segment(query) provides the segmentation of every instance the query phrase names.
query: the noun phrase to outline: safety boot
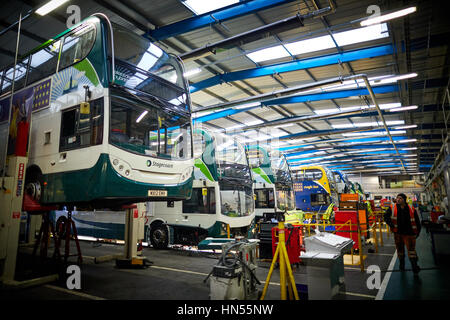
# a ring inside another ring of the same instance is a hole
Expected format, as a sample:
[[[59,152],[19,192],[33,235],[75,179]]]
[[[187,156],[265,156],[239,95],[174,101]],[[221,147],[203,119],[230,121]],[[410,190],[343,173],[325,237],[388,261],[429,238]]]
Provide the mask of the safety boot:
[[[410,258],[411,266],[412,264],[412,269],[414,274],[417,275],[421,269],[420,268],[417,263],[418,259],[416,258]]]

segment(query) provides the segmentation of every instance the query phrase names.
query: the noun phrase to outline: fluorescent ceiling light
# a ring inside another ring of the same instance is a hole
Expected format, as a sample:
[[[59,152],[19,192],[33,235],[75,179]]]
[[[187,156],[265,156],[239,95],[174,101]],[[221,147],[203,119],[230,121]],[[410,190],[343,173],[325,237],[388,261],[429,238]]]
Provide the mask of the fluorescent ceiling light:
[[[403,107],[395,108],[388,110],[391,112],[399,112],[409,110],[414,110],[418,108],[418,106],[416,105],[412,106],[407,106]]]
[[[274,46],[276,47],[272,47],[260,50],[247,54],[248,59],[249,58],[256,63],[269,60],[281,58],[285,57],[290,56],[289,52],[282,46]]]
[[[369,109],[370,108],[375,108],[374,104],[369,106],[360,106],[344,107],[339,110],[338,108],[329,109],[315,110],[313,111],[318,115],[323,115],[336,113],[340,112],[340,113],[353,111]],[[386,109],[390,109],[394,108],[401,107],[401,103],[388,103],[386,104],[379,104],[380,109],[384,110]]]
[[[52,0],[36,10],[36,14],[43,16],[47,14],[60,6],[68,1],[69,0]]]
[[[332,124],[332,127],[336,129],[349,128],[351,128],[356,127],[354,128],[363,127],[371,127],[382,126],[383,124],[381,121],[379,122],[368,122],[349,124]],[[395,125],[399,125],[404,124],[404,120],[397,120],[393,121],[386,121],[386,124],[390,126]]]
[[[417,147],[410,147],[408,148],[402,148],[399,150],[417,150]]]
[[[416,73],[410,73],[408,74],[400,75],[389,77],[379,79],[375,80],[374,81],[375,84],[384,84],[396,82],[400,80],[403,80],[413,78],[418,76],[418,74]]]
[[[341,134],[346,137],[365,136],[382,136],[386,135],[386,132],[382,131],[378,132],[364,132],[346,133]],[[404,134],[407,132],[404,130],[392,130],[390,131],[391,135]]]
[[[416,77],[417,75],[416,73],[397,75],[387,75],[372,77],[368,78],[370,85],[374,86],[379,85],[392,83],[409,78]],[[363,79],[355,79],[353,80],[346,80],[339,84],[330,85],[320,88],[320,90],[337,90],[350,89],[362,87],[366,86]],[[363,107],[364,110],[368,107]],[[317,88],[312,90],[318,90]],[[374,105],[369,107],[375,107]]]
[[[387,14],[367,19],[360,22],[361,26],[368,26],[373,24],[377,24],[383,22],[397,18],[416,12],[416,7],[410,7],[405,9],[404,9]]]
[[[136,123],[139,123],[145,116],[148,112],[146,109],[136,120]]]
[[[417,139],[407,139],[403,140],[395,141],[398,143],[406,143],[413,142],[417,142]]]
[[[417,125],[407,125],[405,126],[400,126],[394,128],[396,129],[408,129],[417,128]]]
[[[227,6],[239,2],[239,0],[216,0],[212,1],[198,0],[186,0],[182,2],[184,4],[195,13],[198,15],[216,10]]]

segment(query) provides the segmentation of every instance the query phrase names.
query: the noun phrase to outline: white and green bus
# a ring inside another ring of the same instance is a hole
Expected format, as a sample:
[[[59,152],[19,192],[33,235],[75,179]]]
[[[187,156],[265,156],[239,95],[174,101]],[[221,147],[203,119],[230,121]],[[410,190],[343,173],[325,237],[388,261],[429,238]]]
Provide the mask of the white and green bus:
[[[293,182],[289,166],[284,155],[276,152],[271,152],[271,149],[267,146],[256,145],[247,147],[249,161],[253,176],[255,199],[255,216],[258,221],[266,215],[267,218],[271,217],[276,218],[277,214],[295,209],[295,200],[293,186]]]
[[[25,117],[30,123],[30,135],[28,153],[29,163],[26,173],[26,191],[42,204],[49,204],[95,208],[119,207],[124,204],[151,201],[181,200],[190,198],[192,190],[193,157],[190,100],[187,82],[183,75],[183,65],[177,57],[167,53],[147,39],[111,22],[104,14],[94,14],[73,27],[46,42],[20,58],[16,65],[14,92],[11,98],[14,65],[0,70],[0,148],[12,155],[14,142],[17,137],[17,121]],[[1,169],[5,167],[5,157],[0,162]]]
[[[147,207],[149,222],[149,231],[148,238],[154,248],[165,248],[169,244],[175,244],[196,245],[207,237],[218,238],[222,237],[247,236],[254,220],[254,197],[251,173],[244,147],[236,140],[229,136],[200,129],[194,129],[194,151],[195,163],[192,196],[189,200],[180,201],[158,202],[147,203]]]

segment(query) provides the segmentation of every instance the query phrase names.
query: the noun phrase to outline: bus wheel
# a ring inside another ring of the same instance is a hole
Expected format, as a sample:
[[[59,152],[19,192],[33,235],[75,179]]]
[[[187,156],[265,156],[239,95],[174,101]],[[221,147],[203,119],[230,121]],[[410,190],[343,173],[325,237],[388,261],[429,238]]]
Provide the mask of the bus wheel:
[[[151,228],[150,235],[150,241],[154,249],[166,249],[168,245],[168,233],[167,229],[164,225],[160,224],[159,224],[154,227]]]
[[[41,171],[35,167],[30,167],[32,168],[27,169],[25,181],[25,189],[28,195],[33,199],[38,202],[40,201],[42,188],[42,180],[43,180]]]

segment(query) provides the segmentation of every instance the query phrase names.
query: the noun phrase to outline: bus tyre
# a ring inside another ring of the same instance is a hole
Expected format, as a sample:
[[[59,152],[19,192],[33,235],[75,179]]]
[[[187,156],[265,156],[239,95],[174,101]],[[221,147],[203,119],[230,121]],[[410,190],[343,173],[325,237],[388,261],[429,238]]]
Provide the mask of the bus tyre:
[[[30,167],[32,168],[27,169],[25,180],[25,192],[34,200],[38,202],[40,201],[42,190],[43,181],[42,174],[38,168],[34,167]]]
[[[168,232],[166,227],[162,224],[159,224],[151,228],[150,233],[150,241],[154,249],[166,249],[168,245]]]

